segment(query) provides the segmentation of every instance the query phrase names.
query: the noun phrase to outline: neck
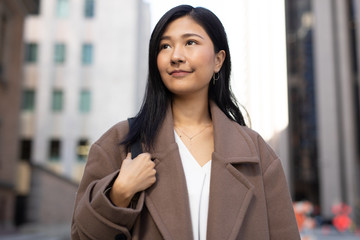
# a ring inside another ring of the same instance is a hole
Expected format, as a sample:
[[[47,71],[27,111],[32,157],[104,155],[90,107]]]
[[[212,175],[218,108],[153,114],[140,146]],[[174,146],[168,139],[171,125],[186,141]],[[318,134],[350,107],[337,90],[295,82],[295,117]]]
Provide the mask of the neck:
[[[201,125],[207,124],[211,123],[211,119],[209,111],[209,103],[206,95],[206,98],[202,97],[203,98],[176,97],[173,98],[172,106],[172,110],[174,122],[174,125],[179,127],[183,126],[194,127]]]

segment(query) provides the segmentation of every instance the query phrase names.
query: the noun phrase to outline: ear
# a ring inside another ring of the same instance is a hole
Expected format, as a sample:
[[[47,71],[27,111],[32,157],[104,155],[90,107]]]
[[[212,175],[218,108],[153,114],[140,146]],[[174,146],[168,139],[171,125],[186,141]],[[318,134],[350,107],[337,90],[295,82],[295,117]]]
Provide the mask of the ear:
[[[222,66],[226,56],[226,52],[224,50],[220,50],[217,54],[216,52],[215,59],[215,67],[214,72],[219,72]]]

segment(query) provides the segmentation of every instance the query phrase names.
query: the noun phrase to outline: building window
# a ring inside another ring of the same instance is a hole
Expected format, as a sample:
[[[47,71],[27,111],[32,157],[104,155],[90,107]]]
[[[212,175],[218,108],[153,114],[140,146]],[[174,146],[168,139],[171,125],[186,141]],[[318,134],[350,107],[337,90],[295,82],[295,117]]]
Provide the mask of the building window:
[[[59,139],[51,139],[49,145],[49,159],[52,161],[56,161],[60,160],[61,143]]]
[[[22,139],[20,145],[20,158],[21,160],[30,161],[31,157],[32,144],[32,140],[28,139]]]
[[[67,17],[69,14],[69,0],[57,0],[56,11],[56,16],[62,18]]]
[[[66,48],[65,44],[61,43],[57,43],[56,45],[55,43],[54,59],[55,63],[60,64],[65,62],[66,54]]]
[[[62,111],[63,107],[63,91],[59,90],[54,90],[52,96],[52,109],[54,112],[58,112]]]
[[[83,44],[82,49],[82,62],[84,65],[88,65],[92,64],[93,58],[93,45],[91,44]]]
[[[81,139],[78,141],[77,148],[77,157],[78,161],[86,161],[89,151],[90,147],[89,142],[87,139]]]
[[[35,107],[35,91],[33,90],[24,90],[23,94],[22,103],[22,110],[29,111],[33,111]]]
[[[94,16],[94,9],[95,7],[94,2],[96,1],[92,0],[85,0],[85,3],[84,14],[86,18],[93,18]]]
[[[34,43],[27,43],[25,47],[25,62],[28,63],[35,63],[37,62],[38,50],[38,44]]]
[[[87,90],[82,90],[80,94],[79,111],[82,113],[86,113],[90,112],[91,108],[91,92]]]

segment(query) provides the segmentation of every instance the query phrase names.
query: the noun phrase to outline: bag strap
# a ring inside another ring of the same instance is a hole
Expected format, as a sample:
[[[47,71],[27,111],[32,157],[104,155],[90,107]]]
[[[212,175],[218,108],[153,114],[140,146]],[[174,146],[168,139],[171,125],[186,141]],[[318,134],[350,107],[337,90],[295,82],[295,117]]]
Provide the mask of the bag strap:
[[[142,151],[141,141],[140,143],[140,138],[138,138],[130,147],[132,160],[133,159],[135,158],[144,151]],[[139,198],[140,196],[140,192],[137,192],[134,196],[130,202],[129,207],[135,209]],[[129,131],[131,130],[131,126],[133,126],[135,118],[128,118],[129,127]]]
[[[130,149],[131,147],[131,153],[132,159],[136,158],[137,156],[143,152],[141,144],[140,139],[138,138],[135,143],[131,144]],[[131,126],[133,126],[135,118],[128,118],[129,128],[131,131]]]

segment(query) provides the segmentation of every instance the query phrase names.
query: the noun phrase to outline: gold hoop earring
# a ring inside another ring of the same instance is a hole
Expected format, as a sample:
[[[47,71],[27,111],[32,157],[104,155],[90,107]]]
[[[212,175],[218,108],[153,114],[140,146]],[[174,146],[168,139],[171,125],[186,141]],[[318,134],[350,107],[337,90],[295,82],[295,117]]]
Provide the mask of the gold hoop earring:
[[[215,86],[215,82],[219,79],[220,75],[218,71],[217,73],[214,73],[212,79],[213,77],[213,83]],[[217,74],[217,75],[216,76],[216,74]]]

